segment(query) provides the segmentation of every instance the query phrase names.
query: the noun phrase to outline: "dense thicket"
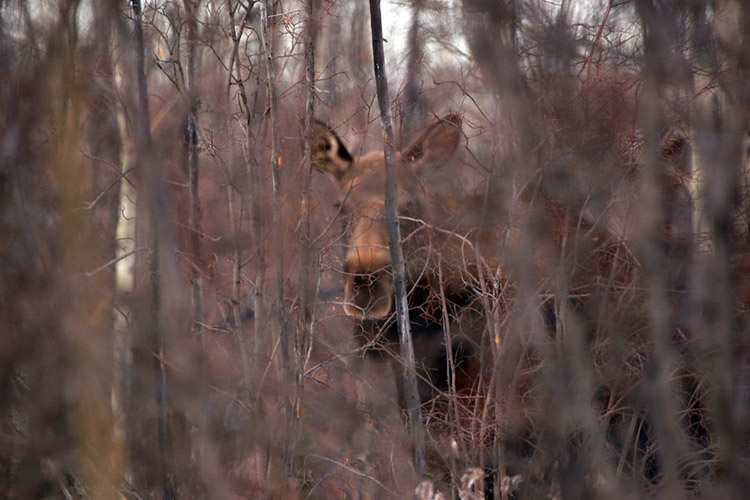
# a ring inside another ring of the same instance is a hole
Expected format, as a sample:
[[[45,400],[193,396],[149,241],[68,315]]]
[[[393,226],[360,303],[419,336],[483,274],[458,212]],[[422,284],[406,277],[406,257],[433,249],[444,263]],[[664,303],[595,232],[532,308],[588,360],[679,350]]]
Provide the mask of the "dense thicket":
[[[356,157],[384,147],[372,60],[369,10],[365,2],[275,0],[7,0],[0,10],[0,498],[410,498],[419,482],[422,499],[432,487],[452,496],[473,479],[486,477],[472,494],[508,498],[740,497],[750,486],[750,7],[740,0],[420,1],[383,4],[386,65],[397,141],[406,161],[432,166],[415,172],[411,193],[420,208],[406,207],[401,227],[407,265],[424,265],[409,291],[409,319],[416,350],[437,344],[436,365],[418,364],[428,474],[418,475],[402,410],[395,318],[355,318],[344,306],[356,210],[332,175],[315,170],[316,118]],[[461,127],[459,146],[446,160],[416,161],[429,153],[429,125],[442,116]],[[426,235],[436,235],[429,243],[436,257],[420,260]],[[452,335],[472,342],[446,351]]]

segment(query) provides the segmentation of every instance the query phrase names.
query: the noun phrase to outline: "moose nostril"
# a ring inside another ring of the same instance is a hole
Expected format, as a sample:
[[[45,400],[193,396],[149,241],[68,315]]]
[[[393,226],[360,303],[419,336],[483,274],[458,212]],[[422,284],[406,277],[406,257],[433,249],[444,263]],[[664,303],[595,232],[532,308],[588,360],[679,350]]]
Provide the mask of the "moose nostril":
[[[381,319],[390,314],[391,308],[393,287],[390,275],[382,270],[374,273],[351,274],[345,287],[345,311],[348,315],[361,318],[368,317],[372,319]]]
[[[355,275],[353,281],[353,286],[357,288],[361,287],[365,287],[373,284],[374,280],[372,276],[364,274],[366,275]]]

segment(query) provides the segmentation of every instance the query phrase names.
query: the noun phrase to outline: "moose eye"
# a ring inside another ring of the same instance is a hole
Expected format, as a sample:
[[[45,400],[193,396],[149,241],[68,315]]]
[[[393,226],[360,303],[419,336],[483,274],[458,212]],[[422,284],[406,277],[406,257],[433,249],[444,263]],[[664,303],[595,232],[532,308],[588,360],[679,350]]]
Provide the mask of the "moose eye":
[[[330,151],[332,148],[332,143],[331,145],[330,141],[325,141],[323,146],[325,151]]]

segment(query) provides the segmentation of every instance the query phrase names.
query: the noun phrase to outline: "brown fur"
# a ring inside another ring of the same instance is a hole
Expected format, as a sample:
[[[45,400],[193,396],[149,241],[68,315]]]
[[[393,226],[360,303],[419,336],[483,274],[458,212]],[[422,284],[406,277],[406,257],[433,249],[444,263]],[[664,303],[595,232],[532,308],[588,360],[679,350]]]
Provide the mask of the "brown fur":
[[[358,319],[383,319],[391,314],[393,306],[393,284],[389,273],[390,257],[385,220],[385,181],[384,154],[378,151],[369,153],[358,158],[352,157],[338,136],[322,123],[316,123],[318,135],[312,151],[316,168],[335,177],[341,187],[340,202],[352,221],[347,235],[345,301],[344,309],[347,314]],[[451,160],[457,151],[461,136],[461,118],[454,113],[433,124],[402,154],[397,155],[399,192],[399,214],[409,220],[402,219],[404,234],[404,250],[407,257],[407,286],[414,286],[425,274],[425,269],[438,257],[424,239],[432,237],[434,244],[446,238],[428,234],[429,230],[414,220],[422,220],[429,224],[429,218],[424,208],[426,192],[419,178],[427,171]],[[445,247],[439,252],[445,257]]]

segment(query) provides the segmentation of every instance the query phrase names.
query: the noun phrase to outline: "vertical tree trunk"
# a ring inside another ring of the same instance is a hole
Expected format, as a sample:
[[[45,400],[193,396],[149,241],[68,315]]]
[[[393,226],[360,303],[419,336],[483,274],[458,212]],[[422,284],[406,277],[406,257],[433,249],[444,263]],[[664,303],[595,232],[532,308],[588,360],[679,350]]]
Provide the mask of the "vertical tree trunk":
[[[132,345],[128,318],[132,316],[131,301],[135,288],[136,254],[145,249],[137,247],[136,230],[136,209],[138,202],[138,192],[136,188],[136,154],[135,139],[129,130],[126,99],[133,95],[132,82],[128,80],[131,59],[129,43],[118,18],[120,14],[113,6],[109,6],[108,19],[115,27],[113,39],[113,60],[114,92],[117,98],[115,105],[120,144],[120,155],[119,162],[122,167],[119,193],[118,216],[116,231],[117,251],[115,269],[115,291],[119,310],[114,310],[114,361],[118,369],[112,385],[112,410],[117,415],[127,415],[127,418],[115,423],[115,438],[123,449],[133,450],[128,441],[130,419],[128,405],[129,388],[132,382],[126,377],[132,362]],[[122,457],[124,467],[129,475],[134,473],[132,465],[126,462],[126,457]]]
[[[414,464],[418,474],[424,474],[426,470],[425,453],[425,442],[421,408],[416,379],[415,360],[409,319],[408,298],[406,289],[405,268],[398,215],[396,155],[384,54],[380,0],[370,0],[370,7],[374,69],[385,144],[384,148],[386,168],[386,219],[389,241],[401,354],[403,366],[403,383],[413,449]]]
[[[257,343],[257,337],[262,327],[262,321],[266,316],[263,301],[262,286],[265,280],[265,253],[260,243],[263,232],[262,218],[260,216],[260,175],[257,164],[249,153],[252,123],[248,100],[237,60],[241,38],[235,27],[235,13],[239,3],[233,9],[229,3],[228,10],[232,47],[228,64],[226,91],[226,129],[231,131],[232,119],[231,87],[233,83],[237,85],[247,114],[245,122],[247,126],[244,149],[247,153],[246,161],[247,173],[253,205],[251,210],[253,219],[252,228],[257,247],[258,267],[254,300],[255,330],[256,342],[252,342],[254,347]],[[251,352],[255,354],[254,348],[248,348],[248,338],[243,329],[241,309],[242,305],[241,284],[242,262],[242,251],[240,238],[242,223],[242,197],[236,203],[236,188],[231,182],[227,185],[230,223],[232,228],[233,254],[233,279],[231,306],[234,323],[234,331],[240,354],[243,390],[247,391],[250,381]],[[250,16],[248,9],[243,16],[245,20]],[[238,76],[233,75],[236,69]]]
[[[178,327],[173,319],[185,317],[179,309],[182,301],[176,294],[180,288],[172,257],[173,245],[165,220],[166,198],[159,167],[154,155],[148,106],[141,1],[134,0],[131,4],[133,17],[132,35],[116,13],[117,40],[122,52],[117,60],[121,88],[119,92],[127,128],[120,133],[133,138],[133,166],[139,198],[136,208],[136,226],[135,242],[150,249],[149,260],[136,259],[136,280],[140,269],[149,276],[148,298],[135,301],[134,315],[136,319],[134,341],[131,346],[132,379],[125,399],[131,469],[137,485],[147,491],[161,491],[162,498],[174,498],[177,490],[176,477],[173,467],[169,394],[171,389],[165,361],[169,352],[169,343]]]
[[[341,64],[340,59],[340,54],[350,52],[350,47],[343,47],[342,32],[342,25],[336,21],[319,28],[320,33],[316,34],[316,41],[320,39],[320,45],[325,45],[325,50],[321,50],[324,56],[321,60],[321,74],[325,72],[327,78],[323,78],[319,83],[319,87],[321,91],[318,97],[324,105],[330,109],[339,104],[338,92],[339,80],[341,79],[336,76]],[[348,7],[340,6],[337,10],[342,11]],[[321,57],[318,52],[315,57]]]
[[[695,202],[694,223],[698,237],[692,289],[697,306],[692,319],[707,355],[700,357],[700,367],[706,373],[710,386],[710,403],[715,421],[715,434],[722,477],[738,491],[743,480],[741,471],[737,466],[738,443],[735,437],[743,432],[736,417],[736,404],[741,398],[736,378],[741,360],[741,341],[736,332],[732,286],[747,277],[732,270],[732,262],[750,249],[748,207],[747,132],[750,124],[748,75],[750,71],[750,9],[745,3],[734,0],[720,0],[715,2],[700,2],[693,4],[692,64],[700,70],[695,72],[695,94],[691,122],[693,194]],[[705,78],[706,73],[719,80],[719,84]]]
[[[202,209],[199,188],[200,170],[198,146],[198,122],[197,111],[199,100],[196,87],[196,52],[198,29],[197,15],[200,2],[195,0],[183,0],[187,16],[186,31],[187,29],[186,83],[189,111],[185,126],[185,146],[187,150],[189,185],[190,212],[189,219],[190,243],[189,250],[194,263],[190,272],[193,320],[192,331],[200,340],[202,345],[205,344],[204,328],[203,279],[204,265],[201,246],[202,222]]]
[[[668,281],[666,260],[660,231],[664,224],[665,216],[662,200],[661,182],[660,139],[664,121],[659,104],[664,97],[663,90],[669,84],[663,70],[669,55],[667,50],[674,42],[670,35],[676,31],[669,23],[675,20],[674,12],[665,7],[646,2],[637,5],[644,35],[644,63],[643,72],[644,86],[641,125],[645,131],[644,156],[644,176],[641,184],[643,237],[639,243],[642,248],[643,264],[647,277],[648,288],[647,303],[649,323],[653,345],[653,356],[651,369],[646,372],[647,383],[644,393],[649,415],[654,425],[664,472],[663,484],[671,495],[681,496],[680,475],[680,459],[686,451],[684,437],[679,421],[677,400],[670,383],[675,361],[675,355],[672,345],[672,334],[674,327],[674,312],[668,300]]]
[[[517,184],[522,185],[529,181],[529,170],[524,167],[540,140],[533,113],[534,106],[527,101],[523,85],[524,80],[520,66],[518,44],[519,11],[516,0],[501,3],[467,0],[462,4],[467,26],[467,38],[473,57],[488,73],[498,109],[503,110],[495,115],[503,118],[511,128],[517,129],[513,135],[514,140],[506,147],[503,156]],[[519,384],[519,369],[523,364],[523,342],[518,335],[505,335],[493,325],[489,330],[495,330],[495,336],[489,340],[495,346],[491,351],[493,368],[489,387],[494,389],[494,420],[501,422],[522,410],[512,401]],[[518,290],[513,310],[510,314],[516,328],[523,328],[524,317],[523,309],[537,307],[537,285],[531,256],[524,254],[519,268],[528,271],[517,277]],[[506,456],[505,437],[497,432],[493,443],[494,458],[498,468],[494,483],[495,492],[501,491],[501,479],[505,474]],[[507,192],[507,186],[501,185],[508,176],[499,174],[497,165],[493,165],[490,190],[495,193]],[[543,245],[538,236],[527,232],[524,236],[529,247]],[[515,421],[504,425],[503,431],[510,433],[518,432]],[[492,140],[507,145],[507,138],[498,133]]]
[[[423,53],[420,37],[420,24],[419,15],[422,9],[422,0],[412,3],[412,17],[408,39],[408,57],[406,83],[404,93],[404,111],[402,136],[411,136],[419,127],[424,125],[427,114],[421,88],[420,69],[420,64]]]
[[[274,51],[275,47],[269,12],[269,3],[273,4],[273,0],[260,0],[261,22],[261,40],[263,47],[263,55],[269,103],[272,140],[271,164],[272,170],[274,202],[273,207],[274,217],[279,224],[283,219],[282,209],[282,192],[280,171],[281,155],[276,80],[277,76]],[[282,370],[285,375],[290,374],[289,347],[289,338],[284,296],[284,261],[283,252],[279,251],[277,256],[278,260],[276,267],[276,279],[274,285],[278,331],[280,343]],[[280,243],[276,236],[280,236],[279,231],[273,231],[274,243]]]
[[[312,251],[310,236],[310,197],[312,174],[312,145],[314,137],[315,61],[316,24],[314,6],[314,0],[307,0],[306,5],[305,71],[306,93],[304,122],[305,126],[303,161],[303,187],[300,210],[301,223],[301,264],[299,280],[299,307],[294,347],[295,359],[295,379],[294,400],[292,406],[289,455],[287,459],[288,471],[292,477],[295,472],[294,462],[299,445],[300,433],[301,402],[304,390],[304,373],[311,343],[312,329],[312,315],[308,315],[308,309],[314,297],[310,296],[311,255]]]

